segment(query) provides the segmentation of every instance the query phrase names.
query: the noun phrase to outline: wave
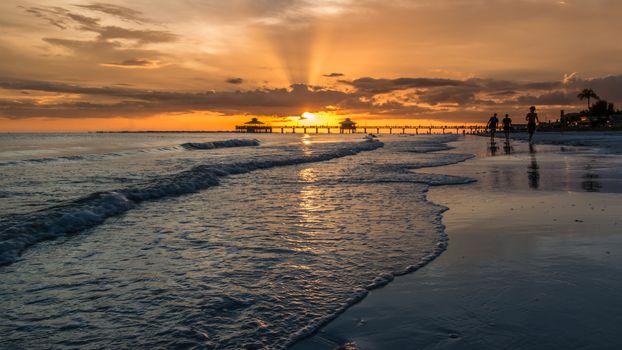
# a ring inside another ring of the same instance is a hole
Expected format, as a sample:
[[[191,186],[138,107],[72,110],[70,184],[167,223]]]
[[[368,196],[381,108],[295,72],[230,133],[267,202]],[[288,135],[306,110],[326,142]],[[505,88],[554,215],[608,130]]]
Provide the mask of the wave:
[[[160,152],[170,152],[179,150],[179,146],[171,146],[167,147],[161,147],[149,149],[142,149],[133,151],[117,152],[94,154],[72,155],[67,156],[49,157],[15,160],[0,161],[0,166],[13,166],[17,165],[40,164],[53,162],[72,161],[93,161],[113,158],[134,155],[139,153]]]
[[[353,292],[352,296],[332,313],[318,317],[310,321],[307,325],[290,335],[285,344],[285,348],[288,348],[305,338],[312,336],[352,306],[360,302],[368,295],[369,291],[382,287],[392,282],[396,277],[412,273],[424,267],[437,258],[448,248],[449,238],[445,230],[445,226],[442,221],[443,215],[449,208],[430,202],[426,194],[425,201],[436,207],[437,211],[433,217],[433,223],[436,227],[438,234],[436,241],[428,253],[413,263],[395,271],[381,273],[363,287]],[[380,171],[375,172],[391,174],[391,176],[371,179],[360,178],[356,179],[351,178],[345,181],[356,183],[388,183],[413,182],[427,185],[424,195],[431,186],[462,185],[477,182],[472,178],[440,174],[414,172],[415,169],[445,166],[466,161],[475,157],[473,154],[441,153],[438,157],[415,163],[371,165]],[[431,153],[439,151],[455,149],[447,144],[425,144],[421,142],[414,147],[410,147],[403,152],[424,153]]]
[[[378,276],[363,288],[356,290],[348,300],[340,305],[333,313],[319,317],[310,321],[307,325],[290,335],[285,344],[285,348],[289,348],[302,339],[307,338],[315,334],[322,328],[339,316],[352,306],[363,300],[369,293],[369,291],[382,287],[390,283],[396,277],[412,273],[422,268],[437,258],[447,249],[449,238],[445,231],[445,227],[442,221],[442,214],[450,208],[433,204],[438,207],[438,211],[433,220],[439,235],[435,244],[431,251],[417,262],[400,270],[382,274]]]
[[[0,266],[14,262],[24,250],[38,242],[57,238],[67,234],[75,234],[102,223],[108,218],[124,213],[142,202],[192,193],[220,184],[220,178],[230,175],[246,173],[256,170],[282,166],[325,161],[333,159],[357,154],[364,151],[371,151],[384,146],[383,142],[344,144],[341,148],[329,152],[286,158],[268,159],[219,165],[200,165],[179,173],[157,178],[145,186],[128,188],[107,192],[94,193],[77,200],[71,201],[66,204],[27,214],[18,214],[5,219],[0,226]]]
[[[193,142],[189,143],[185,143],[181,145],[183,148],[191,150],[205,150],[221,148],[240,147],[259,146],[260,141],[256,139],[229,139],[231,140],[218,141],[198,143]]]

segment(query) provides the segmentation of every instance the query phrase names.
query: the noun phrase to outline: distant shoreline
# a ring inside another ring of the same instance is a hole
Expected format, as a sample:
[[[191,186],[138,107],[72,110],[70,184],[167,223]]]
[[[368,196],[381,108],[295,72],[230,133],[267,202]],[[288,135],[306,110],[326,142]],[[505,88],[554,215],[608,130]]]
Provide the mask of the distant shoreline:
[[[159,131],[155,130],[131,131],[132,130],[110,131],[103,131],[98,131],[0,131],[0,134],[81,134],[135,134],[168,133],[191,133],[196,134],[227,133],[250,134],[265,134],[263,133],[257,133],[237,132],[234,130],[200,130],[196,131],[186,130],[163,130]],[[538,130],[538,133],[560,133],[569,132],[592,133],[610,132],[615,133],[622,132],[622,129],[618,128],[598,129],[592,129],[578,128],[575,129]],[[510,134],[521,134],[526,133],[526,131],[515,131]],[[477,133],[473,134],[482,136],[489,135],[489,133],[485,132],[483,133]],[[270,134],[282,134],[279,132],[267,133]],[[356,134],[364,134],[364,132],[356,132]],[[504,132],[498,130],[497,133],[501,134]],[[324,135],[329,133],[320,133]],[[288,132],[284,134],[292,134]],[[303,134],[298,132],[295,134]],[[414,134],[410,132],[406,134]],[[427,135],[422,133],[419,135]],[[389,134],[387,133],[379,133],[382,134]]]
[[[208,131],[206,130],[194,131],[175,130],[159,131],[151,130],[148,130],[144,131],[101,131],[87,132],[90,133],[104,133],[102,134],[109,133],[231,133],[236,131]]]

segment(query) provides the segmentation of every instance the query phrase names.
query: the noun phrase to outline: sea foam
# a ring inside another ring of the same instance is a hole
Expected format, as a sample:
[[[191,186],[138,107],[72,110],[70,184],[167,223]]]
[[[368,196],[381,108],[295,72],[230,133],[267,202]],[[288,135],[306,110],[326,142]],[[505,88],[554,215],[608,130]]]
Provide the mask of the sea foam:
[[[38,242],[55,238],[68,234],[74,234],[99,224],[108,218],[125,212],[142,202],[172,196],[187,194],[218,185],[221,177],[275,167],[323,161],[353,155],[363,151],[370,151],[383,146],[381,142],[373,143],[344,143],[340,148],[322,153],[281,158],[270,158],[247,162],[216,165],[198,165],[186,171],[156,178],[144,186],[127,188],[109,192],[95,193],[62,205],[30,213],[10,216],[0,226],[0,266],[14,262],[25,249]]]
[[[259,146],[260,141],[256,139],[230,139],[230,140],[207,142],[200,142],[202,143],[193,142],[185,143],[181,145],[183,148],[191,150],[205,150],[221,148],[240,147]]]

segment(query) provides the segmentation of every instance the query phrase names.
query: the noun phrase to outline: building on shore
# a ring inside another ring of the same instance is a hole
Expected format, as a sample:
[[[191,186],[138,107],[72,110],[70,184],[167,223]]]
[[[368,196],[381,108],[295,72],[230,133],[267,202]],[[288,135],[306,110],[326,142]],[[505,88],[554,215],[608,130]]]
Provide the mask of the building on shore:
[[[258,120],[258,118],[252,118],[251,120],[241,125],[236,126],[236,132],[257,133],[272,133],[272,127]]]
[[[622,128],[622,114],[615,114],[608,117],[610,118],[610,122],[612,127],[617,129]]]
[[[568,128],[572,129],[575,128],[580,129],[597,128],[601,129],[606,128],[613,128],[618,129],[622,128],[622,114],[618,111],[613,113],[613,106],[611,106],[609,111],[601,112],[600,114],[587,112],[585,111],[577,113],[566,113],[561,109],[560,120],[556,127]]]
[[[350,132],[351,133],[355,133],[356,131],[356,122],[352,121],[350,118],[346,118],[345,120],[339,123],[340,125],[340,133]]]

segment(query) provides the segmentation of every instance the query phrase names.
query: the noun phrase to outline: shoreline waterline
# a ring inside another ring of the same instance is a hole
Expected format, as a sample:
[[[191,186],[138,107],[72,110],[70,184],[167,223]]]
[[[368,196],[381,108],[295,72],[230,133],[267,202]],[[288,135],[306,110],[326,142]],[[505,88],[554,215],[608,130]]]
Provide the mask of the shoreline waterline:
[[[260,171],[233,174],[209,189],[142,202],[134,208],[75,235],[42,242],[25,251],[17,262],[0,268],[6,283],[0,290],[5,322],[0,323],[6,346],[38,347],[37,338],[60,347],[78,342],[96,347],[104,339],[114,339],[115,346],[178,346],[186,344],[235,348],[250,346],[283,347],[328,321],[370,290],[430,260],[442,247],[440,213],[446,209],[425,200],[428,186],[472,182],[467,177],[424,174],[412,170],[455,163],[469,159],[472,155],[442,152],[456,136],[448,136],[384,137],[384,146],[371,152],[279,167],[262,167]],[[357,135],[326,138],[302,135],[288,138],[263,136],[259,146],[193,150],[178,148],[164,152],[140,153],[144,159],[128,170],[158,169],[170,162],[170,171],[150,179],[176,177],[177,169],[201,167],[198,163],[227,164],[231,157],[257,162],[276,157],[319,157],[327,152],[350,152],[359,145],[342,141],[357,140]],[[45,169],[66,177],[67,167],[102,164],[103,171],[136,158],[133,152],[116,157],[62,162],[15,164],[5,169]],[[144,320],[126,318],[127,309],[150,316]],[[115,174],[110,185],[128,182]],[[107,174],[93,168],[99,182]],[[19,311],[7,305],[26,305]],[[140,145],[152,145],[139,137]],[[65,323],[73,326],[57,328]]]
[[[537,145],[531,156],[526,144],[519,141],[511,141],[513,149],[507,156],[501,147],[497,155],[491,155],[486,138],[472,138],[468,149],[479,157],[464,164],[450,165],[441,169],[445,173],[475,177],[479,182],[469,186],[431,188],[429,199],[450,208],[442,216],[451,242],[446,252],[417,273],[405,276],[376,291],[311,337],[295,345],[293,349],[328,349],[346,345],[350,348],[411,347],[471,348],[475,349],[504,347],[510,344],[543,344],[572,347],[590,343],[615,348],[615,313],[598,322],[594,317],[618,302],[620,295],[612,290],[617,283],[614,279],[598,281],[608,292],[590,291],[584,285],[594,278],[594,269],[600,270],[603,277],[619,273],[616,263],[622,252],[620,237],[614,233],[618,224],[612,215],[619,208],[620,178],[620,159],[613,155],[599,161],[602,153],[582,148],[577,153],[568,147]],[[592,320],[594,327],[601,327],[602,337],[591,338],[589,328],[579,330],[581,317]],[[565,305],[564,300],[573,300],[571,308],[575,314],[563,321],[551,322]],[[564,324],[575,331],[569,341],[562,331]],[[521,320],[533,314],[535,329]],[[565,163],[565,177],[556,176],[561,162]],[[573,283],[583,286],[577,290],[564,288],[565,283]],[[590,228],[602,231],[597,238],[590,238]],[[576,297],[591,294],[590,299],[580,302]],[[451,144],[464,151],[465,143],[459,142]],[[551,282],[544,282],[550,273],[556,276]],[[583,262],[587,263],[582,268],[570,267]],[[507,183],[508,187],[500,191],[500,183]],[[600,259],[613,259],[604,266]],[[546,293],[529,298],[536,291]],[[582,176],[586,170],[591,176]]]

